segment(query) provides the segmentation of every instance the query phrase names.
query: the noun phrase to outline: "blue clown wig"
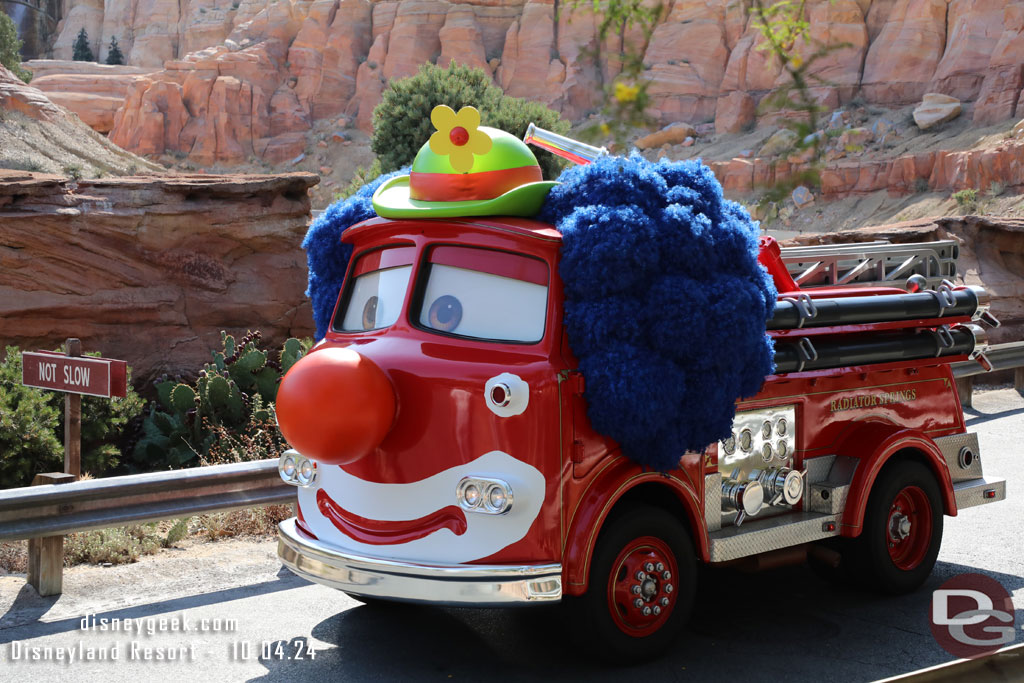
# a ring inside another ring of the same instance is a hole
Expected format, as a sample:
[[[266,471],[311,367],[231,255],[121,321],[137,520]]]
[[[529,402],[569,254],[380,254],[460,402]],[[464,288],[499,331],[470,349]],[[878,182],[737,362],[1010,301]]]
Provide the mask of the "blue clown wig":
[[[565,318],[571,346],[585,376],[589,418],[596,430],[618,441],[626,455],[639,464],[663,471],[675,468],[685,450],[699,450],[730,434],[736,399],[756,393],[772,369],[773,350],[764,328],[774,309],[776,293],[769,276],[757,262],[757,228],[742,205],[723,199],[722,189],[709,168],[698,161],[652,163],[635,154],[629,158],[603,157],[594,163],[568,169],[548,196],[538,218],[555,225],[563,235],[559,270],[565,290]],[[312,225],[302,245],[308,256],[309,282],[318,339],[325,335],[351,254],[351,246],[339,242],[343,230],[375,215],[370,198],[379,185],[402,170],[371,182],[348,199],[334,203]]]
[[[376,216],[371,200],[374,192],[382,184],[393,177],[407,174],[410,169],[406,168],[383,175],[369,182],[348,198],[334,202],[319,216],[313,221],[301,245],[307,253],[308,275],[308,286],[305,293],[311,300],[317,341],[325,336],[337,301],[352,252],[352,245],[340,242],[342,233],[353,225]]]
[[[635,154],[629,157],[602,157],[594,163],[565,171],[537,217],[556,226],[562,234],[560,273],[565,289],[565,319],[572,349],[585,376],[589,418],[595,429],[619,442],[625,454],[637,463],[662,471],[676,467],[685,450],[699,451],[730,434],[736,399],[755,394],[772,370],[773,349],[764,324],[774,310],[776,292],[768,273],[758,264],[758,228],[742,205],[723,199],[721,186],[709,168],[698,161],[652,163]]]

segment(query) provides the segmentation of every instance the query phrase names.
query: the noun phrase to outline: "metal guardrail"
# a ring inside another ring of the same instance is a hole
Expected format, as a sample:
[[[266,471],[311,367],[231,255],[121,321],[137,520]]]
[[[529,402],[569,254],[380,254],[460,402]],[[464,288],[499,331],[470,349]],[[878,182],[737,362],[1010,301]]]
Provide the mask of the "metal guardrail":
[[[1024,645],[1016,645],[976,659],[963,659],[910,673],[877,681],[875,683],[1001,683],[1024,680]]]
[[[985,355],[992,367],[992,371],[1016,369],[1024,367],[1024,341],[993,345]],[[952,368],[954,377],[958,379],[968,377],[985,374],[989,372],[977,361],[964,361],[953,364]]]
[[[130,524],[163,520],[250,507],[294,502],[295,488],[283,482],[278,474],[277,459],[252,462],[122,476],[60,484],[52,484],[0,491],[0,541],[65,535],[70,533]]]
[[[63,551],[64,536],[70,533],[186,517],[207,513],[294,502],[296,489],[280,480],[276,459],[180,470],[149,473],[75,482],[73,476],[61,473],[39,474],[31,487],[0,491],[0,541],[29,539],[27,580],[43,597],[62,593]]]
[[[1014,388],[1018,391],[1024,393],[1024,342],[1013,342],[991,346],[985,356],[991,366],[991,371],[1014,370]],[[990,372],[983,365],[976,360],[957,362],[952,365],[952,370],[956,383],[961,405],[966,408],[973,407],[973,386],[975,378]]]

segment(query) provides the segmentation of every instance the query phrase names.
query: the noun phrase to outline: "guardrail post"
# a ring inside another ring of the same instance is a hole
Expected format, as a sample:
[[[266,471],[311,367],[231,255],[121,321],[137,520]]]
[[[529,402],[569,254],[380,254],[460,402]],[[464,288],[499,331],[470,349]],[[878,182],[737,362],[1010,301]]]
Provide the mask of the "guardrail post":
[[[30,538],[28,542],[28,567],[27,582],[36,589],[40,596],[59,595],[62,591],[63,547],[64,536],[49,536],[38,538]],[[60,473],[44,473],[35,475],[32,486],[51,484],[61,484],[75,481],[76,477],[72,474]]]
[[[972,395],[974,376],[969,376],[956,379],[956,386],[960,401],[963,408],[969,408],[973,407],[973,400]]]
[[[65,472],[72,474],[77,479],[81,474],[81,429],[82,411],[81,407],[82,395],[75,393],[65,393]],[[80,340],[76,338],[67,338],[66,343],[66,355],[70,357],[82,357],[82,345]]]
[[[1024,394],[1024,367],[1015,368],[1014,379],[1014,387],[1018,393]]]

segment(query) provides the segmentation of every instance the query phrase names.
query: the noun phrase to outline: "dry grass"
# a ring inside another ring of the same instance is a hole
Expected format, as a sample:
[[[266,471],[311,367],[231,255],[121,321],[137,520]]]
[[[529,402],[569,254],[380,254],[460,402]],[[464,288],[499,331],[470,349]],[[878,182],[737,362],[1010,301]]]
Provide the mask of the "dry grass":
[[[225,513],[219,513],[200,516],[197,520],[195,534],[203,536],[207,541],[238,536],[266,536],[275,534],[279,523],[293,515],[291,505],[273,505],[259,508],[251,508]]]
[[[27,573],[27,541],[18,541],[0,543],[0,569],[9,573]]]

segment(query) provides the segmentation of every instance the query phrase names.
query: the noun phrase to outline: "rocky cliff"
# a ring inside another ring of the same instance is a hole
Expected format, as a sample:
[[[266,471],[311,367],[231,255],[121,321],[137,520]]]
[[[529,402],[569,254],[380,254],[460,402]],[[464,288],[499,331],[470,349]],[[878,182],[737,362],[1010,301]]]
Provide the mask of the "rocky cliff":
[[[306,132],[319,120],[369,129],[371,112],[387,79],[411,75],[421,62],[464,62],[486,69],[508,94],[542,100],[576,121],[595,107],[600,88],[616,77],[622,48],[631,44],[644,51],[654,117],[661,122],[714,122],[717,132],[736,132],[755,124],[758,104],[786,78],[760,47],[761,39],[746,12],[746,0],[674,0],[646,45],[631,32],[599,44],[595,20],[587,9],[571,9],[556,0],[478,0],[462,3],[434,0],[73,0],[56,44],[56,56],[67,58],[75,34],[83,26],[105,46],[116,35],[131,64],[163,69],[130,85],[124,106],[114,119],[111,140],[141,155],[168,152],[186,154],[197,163],[236,163],[253,157],[273,162],[295,157],[307,147]],[[814,70],[825,82],[814,90],[821,104],[833,109],[858,97],[875,104],[897,106],[918,101],[926,91],[952,94],[968,104],[969,115],[982,124],[1024,115],[1020,99],[1024,77],[1024,0],[809,0],[808,15],[812,42],[842,46],[815,63]]]
[[[0,169],[6,168],[67,174],[77,176],[120,175],[128,173],[157,172],[165,169],[118,147],[83,123],[77,116],[55,103],[38,88],[25,84],[0,64]]]
[[[289,336],[311,336],[313,329],[309,303],[303,294],[306,280],[305,256],[299,245],[307,226],[310,209],[308,190],[318,180],[311,173],[276,176],[164,176],[71,181],[58,176],[0,170],[0,344],[17,344],[25,348],[53,348],[68,336],[80,337],[85,348],[129,361],[138,379],[198,369],[220,343],[220,330],[242,333],[258,328],[273,347]]]

